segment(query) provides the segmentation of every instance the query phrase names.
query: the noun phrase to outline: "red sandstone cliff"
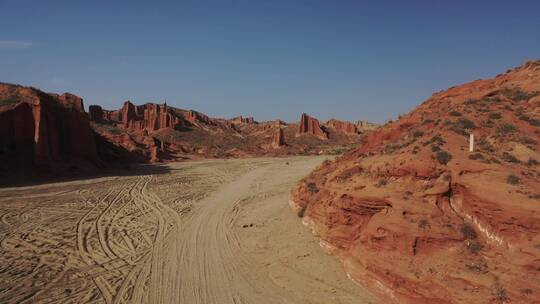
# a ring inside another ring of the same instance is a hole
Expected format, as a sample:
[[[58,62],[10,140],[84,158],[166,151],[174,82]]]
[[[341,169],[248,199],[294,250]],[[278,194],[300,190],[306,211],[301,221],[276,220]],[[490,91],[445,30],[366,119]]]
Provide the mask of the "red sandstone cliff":
[[[284,135],[282,128],[278,126],[278,127],[276,130],[272,140],[272,147],[274,148],[278,148],[286,145]]]
[[[305,113],[303,113],[300,120],[298,129],[297,133],[297,137],[305,134],[312,135],[320,139],[324,140],[328,139],[328,136],[326,132],[322,129],[318,120],[312,117],[311,117]]]
[[[332,120],[327,121],[325,125],[339,132],[347,134],[354,134],[358,133],[358,131],[357,127],[354,123],[346,121],[342,121],[334,119],[330,119]]]
[[[367,287],[387,303],[540,303],[540,173],[540,61],[532,62],[489,80],[479,80],[435,94],[409,114],[378,129],[366,137],[362,145],[334,161],[325,163],[297,185],[292,192],[290,204],[307,225],[320,237],[322,246],[342,261],[346,271],[354,281]],[[469,132],[475,135],[474,152],[469,152]]]
[[[56,171],[63,167],[77,165],[99,165],[100,161],[96,147],[95,136],[85,112],[82,99],[74,95],[68,93],[61,95],[47,94],[36,89],[6,84],[0,84],[0,166],[4,167],[3,173],[10,171],[18,171],[20,166],[27,170],[39,169],[49,171]]]

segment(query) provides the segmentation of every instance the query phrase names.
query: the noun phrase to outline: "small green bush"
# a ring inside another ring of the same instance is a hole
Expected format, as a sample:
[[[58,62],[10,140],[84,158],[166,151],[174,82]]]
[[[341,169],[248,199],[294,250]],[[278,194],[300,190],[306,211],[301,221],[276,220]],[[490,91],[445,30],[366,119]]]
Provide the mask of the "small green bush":
[[[467,224],[461,224],[460,226],[460,230],[464,238],[468,240],[473,240],[477,238],[477,235],[475,231],[472,227]]]
[[[452,159],[452,155],[449,153],[445,151],[440,151],[438,152],[437,152],[435,157],[439,163],[445,165]]]
[[[502,118],[502,115],[499,113],[491,113],[489,116],[490,119],[498,119]]]
[[[458,117],[462,115],[460,112],[456,111],[453,111],[449,112],[449,115],[453,116]]]
[[[516,185],[520,183],[521,179],[517,176],[511,174],[509,175],[508,175],[507,179],[507,183],[512,185]]]
[[[319,188],[317,187],[315,183],[311,182],[307,184],[307,186],[308,190],[311,195],[315,194],[319,192]]]
[[[413,132],[413,136],[416,138],[423,136],[424,132],[420,131],[421,130],[417,130]]]
[[[520,161],[513,155],[507,152],[503,152],[502,158],[504,159],[502,160],[512,163],[519,163]]]
[[[513,125],[508,123],[505,123],[498,126],[496,131],[499,133],[503,134],[507,134],[516,132],[517,131],[517,127]]]
[[[484,160],[484,156],[482,154],[478,153],[474,153],[469,155],[469,159],[474,160]]]

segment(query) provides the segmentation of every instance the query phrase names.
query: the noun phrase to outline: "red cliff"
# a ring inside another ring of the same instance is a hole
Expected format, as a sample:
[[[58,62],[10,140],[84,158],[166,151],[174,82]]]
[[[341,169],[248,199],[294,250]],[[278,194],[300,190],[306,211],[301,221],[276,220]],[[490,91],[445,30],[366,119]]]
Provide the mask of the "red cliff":
[[[85,164],[98,165],[100,161],[96,147],[95,136],[85,112],[82,99],[72,94],[57,95],[44,93],[36,89],[6,84],[0,84],[0,99],[5,102],[0,102],[0,151],[1,165],[7,167],[21,165],[30,170],[36,168],[54,171],[67,164]]]
[[[328,139],[328,136],[326,132],[322,129],[318,120],[314,118],[311,117],[305,113],[303,113],[300,120],[298,130],[296,134],[298,136],[305,134],[313,135],[314,136],[320,139],[324,140]]]

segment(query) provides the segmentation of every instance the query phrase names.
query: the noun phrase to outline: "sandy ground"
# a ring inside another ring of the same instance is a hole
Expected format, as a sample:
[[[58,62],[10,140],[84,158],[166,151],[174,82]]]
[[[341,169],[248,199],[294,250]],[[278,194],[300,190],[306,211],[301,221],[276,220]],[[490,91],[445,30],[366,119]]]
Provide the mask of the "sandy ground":
[[[376,303],[368,293],[348,280],[336,258],[325,254],[318,246],[318,242],[288,207],[288,195],[293,184],[323,161],[325,157],[295,157],[286,158],[191,162],[170,164],[158,167],[142,166],[129,176],[115,176],[26,187],[0,189],[0,303],[280,303]]]

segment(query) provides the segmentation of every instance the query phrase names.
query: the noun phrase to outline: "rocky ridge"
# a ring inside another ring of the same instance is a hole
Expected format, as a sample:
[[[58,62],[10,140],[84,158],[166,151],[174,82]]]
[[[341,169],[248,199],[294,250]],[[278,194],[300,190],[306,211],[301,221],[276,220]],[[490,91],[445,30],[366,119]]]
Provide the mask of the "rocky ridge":
[[[351,279],[367,288],[387,303],[539,303],[540,253],[540,61],[533,61],[488,80],[479,80],[436,93],[410,113],[376,130],[364,138],[363,143],[355,149],[334,161],[328,161],[299,183],[292,191],[290,205],[320,239],[322,247],[339,257]],[[471,132],[474,136],[473,152],[469,150]]]

